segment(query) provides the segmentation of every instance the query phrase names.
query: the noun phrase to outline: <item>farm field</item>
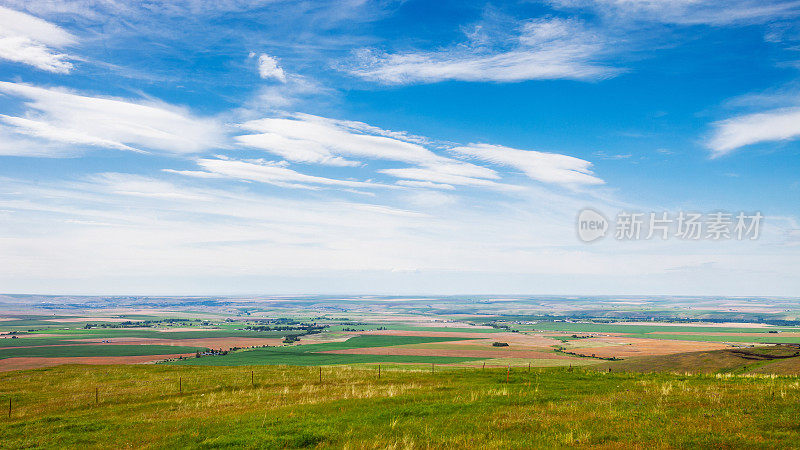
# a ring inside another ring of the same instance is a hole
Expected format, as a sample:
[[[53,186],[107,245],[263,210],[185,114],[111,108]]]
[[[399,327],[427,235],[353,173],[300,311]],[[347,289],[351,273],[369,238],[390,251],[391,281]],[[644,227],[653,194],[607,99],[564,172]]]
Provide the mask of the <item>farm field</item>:
[[[765,323],[757,315],[742,317],[740,322],[693,321],[665,307],[676,321],[640,321],[640,302],[630,308],[620,320],[610,321],[606,314],[623,315],[618,304],[603,312],[589,299],[591,318],[569,299],[570,311],[548,310],[548,314],[518,315],[519,310],[541,307],[543,300],[466,301],[455,299],[369,299],[350,303],[342,299],[323,298],[282,300],[228,300],[212,306],[208,300],[182,300],[170,309],[160,300],[151,310],[138,304],[136,310],[76,307],[80,299],[70,299],[70,306],[45,314],[34,307],[0,312],[0,402],[11,402],[11,416],[0,425],[0,447],[168,447],[365,448],[474,447],[477,441],[485,448],[623,447],[787,447],[800,437],[795,418],[800,408],[800,321],[785,306]]]
[[[666,323],[649,324],[605,323],[569,322],[540,322],[529,325],[518,325],[517,328],[524,330],[537,330],[592,333],[654,334],[675,333],[689,333],[700,334],[704,332],[725,333],[758,334],[765,334],[769,331],[788,332],[800,332],[800,327],[781,327],[764,325],[758,326],[731,326],[730,324],[718,325],[711,323],[690,324],[686,325]]]
[[[393,363],[417,363],[450,364],[479,359],[480,358],[455,357],[440,355],[420,355],[398,354],[384,354],[334,353],[340,351],[372,348],[385,349],[408,344],[418,344],[430,342],[443,342],[457,340],[462,338],[411,336],[376,336],[361,335],[352,337],[345,341],[326,343],[251,349],[217,357],[190,358],[177,361],[170,361],[169,364],[197,365],[254,365],[258,364],[281,365],[322,365],[376,363],[382,362]]]
[[[196,347],[155,345],[70,345],[66,346],[49,346],[26,348],[17,347],[0,349],[0,359],[19,357],[93,357],[116,356],[130,356],[153,355],[183,353],[192,353],[205,349]]]
[[[800,384],[795,377],[610,373],[604,370],[578,369],[453,369],[430,372],[424,367],[383,368],[379,378],[377,368],[268,366],[213,367],[152,365],[148,366],[66,366],[28,371],[0,373],[0,398],[11,398],[12,416],[0,422],[0,442],[3,447],[165,447],[368,448],[471,447],[478,441],[483,448],[621,447],[793,447],[800,439],[796,419],[800,411]]]
[[[645,312],[645,300],[628,301],[561,298],[559,303],[545,299],[368,298],[358,299],[317,297],[292,299],[206,299],[176,298],[171,308],[160,298],[153,307],[147,307],[147,299],[137,298],[136,308],[126,308],[126,299],[69,298],[64,307],[49,307],[46,314],[29,305],[0,305],[0,370],[14,370],[69,363],[148,363],[168,359],[172,365],[278,365],[433,364],[463,367],[531,366],[536,367],[595,365],[612,360],[623,360],[764,345],[800,343],[800,325],[786,302],[777,304],[774,312],[764,312],[762,303],[752,302],[759,313],[744,313],[732,324],[729,313],[713,312],[712,300],[651,299]],[[82,302],[107,304],[101,307],[80,306]],[[693,313],[688,304],[699,304],[703,309]],[[194,354],[209,350],[214,354],[195,358]],[[523,309],[537,312],[529,315],[518,314]],[[690,319],[699,314],[711,321]],[[737,304],[748,305],[746,300],[736,299]],[[611,312],[620,318],[609,319]]]

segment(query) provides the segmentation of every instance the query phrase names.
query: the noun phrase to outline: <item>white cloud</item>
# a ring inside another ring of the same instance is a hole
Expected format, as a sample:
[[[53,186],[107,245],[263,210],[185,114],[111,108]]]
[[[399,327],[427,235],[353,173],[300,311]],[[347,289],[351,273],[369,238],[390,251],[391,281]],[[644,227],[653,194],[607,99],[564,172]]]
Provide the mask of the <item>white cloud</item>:
[[[0,82],[0,93],[24,99],[27,110],[24,117],[2,116],[7,131],[39,140],[50,146],[59,143],[68,146],[80,145],[129,150],[153,150],[172,153],[193,153],[224,146],[225,142],[222,126],[215,119],[195,117],[186,109],[155,101],[129,100],[86,96],[58,89],[47,89],[19,83]]]
[[[413,205],[424,208],[438,208],[453,205],[457,203],[458,199],[456,196],[436,191],[424,190],[412,192],[405,196],[406,201],[407,201]]]
[[[403,186],[413,187],[417,187],[433,189],[455,190],[455,186],[448,184],[436,183],[428,181],[397,180],[396,184]]]
[[[73,66],[68,55],[57,52],[53,48],[62,48],[76,43],[75,37],[57,26],[31,15],[0,6],[0,58],[30,65],[42,70],[57,73],[67,73],[71,71]]]
[[[322,97],[334,95],[335,91],[312,79],[295,74],[287,74],[284,83],[269,83],[259,86],[253,96],[243,105],[242,112],[249,117],[262,117],[264,111],[273,111],[281,109],[285,109],[291,105],[312,99],[318,102]]]
[[[289,161],[337,166],[361,166],[364,162],[349,158],[389,160],[411,164],[415,167],[378,170],[382,174],[414,181],[418,183],[415,187],[432,187],[448,189],[455,185],[497,187],[508,188],[493,181],[501,177],[489,168],[441,156],[431,151],[421,144],[428,141],[422,137],[381,129],[361,122],[337,120],[305,114],[295,114],[290,117],[258,119],[244,123],[240,127],[258,133],[235,136],[236,141],[248,147],[266,150]],[[418,182],[430,183],[424,186]]]
[[[257,64],[258,62],[258,70],[259,76],[263,79],[273,79],[285,83],[286,81],[286,76],[282,68],[280,67],[277,59],[271,56],[262,53],[258,57]],[[251,53],[251,57],[255,55]]]
[[[710,139],[707,143],[707,147],[711,150],[712,157],[718,157],[729,153],[741,147],[762,142],[790,140],[800,138],[800,108],[784,108],[776,110],[740,116],[714,123],[714,130]]]
[[[269,151],[291,161],[335,165],[354,165],[359,163],[343,159],[342,156],[384,159],[414,163],[435,162],[443,159],[418,144],[375,133],[376,128],[358,122],[342,121],[304,114],[297,114],[289,118],[268,118],[250,121],[240,125],[243,129],[258,133],[239,136],[235,139],[244,145]],[[370,135],[360,131],[371,131]]]
[[[277,186],[297,188],[306,188],[316,185],[357,188],[372,188],[377,187],[394,188],[394,186],[370,182],[342,180],[303,174],[288,168],[282,164],[263,160],[238,160],[223,158],[200,158],[196,163],[205,171],[172,171],[170,172],[186,175],[205,178],[224,177],[240,180],[272,184]]]
[[[764,23],[777,18],[796,17],[800,12],[800,1],[764,0],[728,0],[724,1],[712,0],[549,0],[555,6],[565,8],[590,8],[605,16],[620,19],[650,21],[688,25],[701,24],[718,25]]]
[[[109,193],[132,196],[171,200],[201,201],[206,202],[216,200],[213,196],[196,191],[180,189],[168,182],[153,179],[145,176],[121,173],[102,173],[88,178],[89,181],[97,184],[107,186]]]
[[[73,146],[63,145],[49,141],[32,138],[16,133],[14,128],[0,125],[0,155],[11,156],[50,157],[72,157],[81,153]]]
[[[351,161],[333,154],[327,149],[325,144],[319,142],[306,139],[299,139],[285,136],[277,133],[268,132],[256,134],[237,136],[236,140],[243,145],[254,148],[264,149],[289,160],[297,162],[308,162],[336,166],[357,166],[361,164],[356,161]]]
[[[590,169],[592,163],[581,159],[561,154],[516,149],[497,145],[483,144],[471,144],[466,146],[458,147],[451,149],[455,153],[500,165],[519,169],[532,179],[546,183],[550,183],[562,185],[596,185],[605,183],[599,178],[595,177]]]
[[[508,185],[498,183],[489,179],[479,178],[450,173],[440,168],[419,168],[416,167],[412,168],[381,169],[379,172],[390,176],[407,180],[418,180],[430,186],[429,182],[434,185],[454,185],[493,188],[511,190],[519,189],[519,187]]]
[[[258,133],[236,136],[236,140],[243,145],[268,151],[289,161],[339,166],[362,166],[362,159],[377,159],[407,163],[413,167],[379,169],[379,173],[401,179],[396,183],[402,186],[451,190],[456,186],[470,186],[503,189],[515,189],[515,187],[497,182],[501,177],[496,171],[490,168],[436,154],[424,146],[428,141],[423,137],[385,130],[359,122],[338,120],[304,114],[295,114],[289,117],[259,119],[244,123],[240,127]],[[590,170],[591,162],[559,154],[520,150],[484,144],[474,144],[450,149],[456,154],[487,162],[519,169],[535,180],[563,185],[580,185],[603,184],[602,180],[594,176]]]
[[[48,141],[74,145],[85,145],[119,149],[121,150],[136,151],[133,148],[115,141],[97,137],[82,131],[60,128],[54,126],[48,123],[19,117],[0,115],[0,120],[11,126],[6,129],[21,135],[26,135],[31,137],[43,139]]]
[[[293,162],[312,163],[340,166],[356,166],[362,163],[348,158],[360,158],[396,161],[418,165],[448,173],[485,178],[497,178],[497,174],[491,169],[441,156],[431,151],[421,144],[427,141],[423,138],[405,133],[385,130],[361,122],[338,120],[300,113],[287,117],[258,119],[241,124],[241,128],[257,133],[237,136],[235,138],[240,144],[265,150]]]
[[[621,70],[600,64],[599,60],[609,52],[609,46],[601,36],[586,29],[580,22],[556,18],[529,20],[519,25],[518,34],[511,45],[484,46],[481,39],[478,46],[468,45],[433,51],[389,54],[370,50],[363,50],[358,53],[356,62],[343,70],[368,80],[389,84],[430,83],[447,80],[512,82],[539,79],[561,79],[596,80],[615,76]]]

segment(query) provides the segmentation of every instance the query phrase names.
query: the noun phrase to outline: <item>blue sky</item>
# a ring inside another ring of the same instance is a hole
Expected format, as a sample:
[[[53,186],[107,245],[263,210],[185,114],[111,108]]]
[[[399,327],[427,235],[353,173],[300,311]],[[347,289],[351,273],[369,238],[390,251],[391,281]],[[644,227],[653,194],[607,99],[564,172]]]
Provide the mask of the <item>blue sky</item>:
[[[148,2],[0,0],[0,291],[25,293],[166,294],[377,293],[796,295],[800,286],[800,174],[800,1],[609,0],[559,0],[514,2],[336,1],[152,1]],[[576,215],[589,206],[613,219],[619,212],[761,212],[765,218],[758,241],[604,240],[587,245],[576,238]]]

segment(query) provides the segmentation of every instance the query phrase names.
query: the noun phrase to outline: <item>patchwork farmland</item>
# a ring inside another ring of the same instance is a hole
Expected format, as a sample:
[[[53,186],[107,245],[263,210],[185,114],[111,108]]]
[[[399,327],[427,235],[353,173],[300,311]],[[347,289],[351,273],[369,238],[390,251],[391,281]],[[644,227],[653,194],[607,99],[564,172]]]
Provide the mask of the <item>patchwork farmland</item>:
[[[670,305],[671,318],[643,321],[640,303],[623,318],[619,307],[598,311],[594,301],[590,318],[581,303],[565,300],[560,311],[538,299],[495,302],[426,299],[356,302],[328,298],[296,301],[231,299],[211,305],[184,300],[170,308],[129,308],[122,303],[113,308],[68,307],[44,314],[40,308],[7,308],[0,320],[0,397],[10,408],[7,420],[0,425],[0,441],[7,447],[30,446],[29,430],[44,430],[44,446],[111,445],[110,436],[128,446],[405,447],[468,446],[477,439],[490,449],[512,446],[610,446],[650,442],[657,435],[663,446],[773,446],[798,438],[793,422],[800,394],[800,322],[786,308],[765,320],[763,311],[735,319],[677,312]],[[649,315],[660,315],[657,298]],[[236,433],[229,432],[230,423],[236,423]]]

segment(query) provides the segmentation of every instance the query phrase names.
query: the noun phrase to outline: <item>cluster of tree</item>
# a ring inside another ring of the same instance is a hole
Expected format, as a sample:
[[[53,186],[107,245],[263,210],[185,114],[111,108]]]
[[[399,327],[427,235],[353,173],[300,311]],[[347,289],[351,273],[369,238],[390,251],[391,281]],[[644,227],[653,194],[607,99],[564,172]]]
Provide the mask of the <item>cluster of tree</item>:
[[[196,352],[195,357],[199,358],[203,356],[223,356],[228,354],[230,352],[227,350],[221,350],[223,349],[216,350],[210,349],[203,352]]]
[[[302,323],[294,319],[286,318],[276,318],[272,319],[254,319],[250,322],[269,324],[290,325],[301,325]]]
[[[165,324],[171,325],[176,324],[186,325],[190,326],[201,321],[200,319],[183,319],[169,318],[171,319],[155,320],[131,321],[127,321],[115,323],[88,323],[83,327],[84,329],[101,328],[142,328],[153,327]],[[208,322],[203,320],[202,325],[212,325]]]
[[[350,321],[344,320],[346,321],[341,321],[339,324],[343,326],[360,326],[367,325],[367,323],[365,322]]]
[[[113,323],[95,323],[97,324],[88,323],[83,327],[84,329],[103,328],[112,328],[116,329],[121,328],[135,328],[152,327],[155,325],[151,323],[146,324],[143,322],[139,322],[125,321],[127,322]]]
[[[328,325],[318,325],[315,323],[311,324],[299,323],[296,325],[281,325],[277,326],[259,325],[250,325],[245,327],[244,330],[255,331],[299,331],[303,334],[313,334],[322,332]]]
[[[569,355],[574,356],[585,358],[591,358],[603,360],[607,360],[612,361],[621,360],[621,358],[611,357],[599,357],[594,354],[590,355],[586,355],[565,350],[565,348],[561,347],[557,347],[555,350],[556,352]]]

